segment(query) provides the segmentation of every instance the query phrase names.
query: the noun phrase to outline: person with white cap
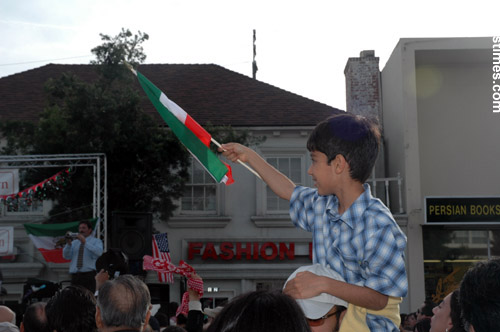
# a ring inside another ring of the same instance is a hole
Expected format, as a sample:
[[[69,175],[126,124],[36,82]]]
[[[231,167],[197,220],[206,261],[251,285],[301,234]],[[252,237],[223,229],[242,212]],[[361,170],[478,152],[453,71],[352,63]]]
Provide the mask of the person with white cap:
[[[296,301],[304,312],[312,332],[338,332],[344,315],[345,315],[348,304],[346,301],[327,293],[322,293],[311,298],[301,299],[296,299]],[[299,268],[290,275],[284,286],[291,280],[295,278],[298,273],[307,271],[317,275],[327,277],[336,280],[343,281],[341,275],[329,268],[318,264],[312,264],[314,265],[304,266]]]

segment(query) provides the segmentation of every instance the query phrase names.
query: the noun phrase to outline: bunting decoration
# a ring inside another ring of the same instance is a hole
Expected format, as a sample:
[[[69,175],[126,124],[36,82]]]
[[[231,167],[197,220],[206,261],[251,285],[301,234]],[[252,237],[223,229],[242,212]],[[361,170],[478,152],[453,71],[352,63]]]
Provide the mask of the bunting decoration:
[[[34,200],[43,201],[52,193],[65,190],[63,189],[67,186],[70,178],[71,168],[61,171],[42,181],[19,192],[7,195],[0,195],[0,203],[2,203],[8,207],[9,211],[16,211],[20,205],[20,200],[24,201],[23,203],[30,207]]]

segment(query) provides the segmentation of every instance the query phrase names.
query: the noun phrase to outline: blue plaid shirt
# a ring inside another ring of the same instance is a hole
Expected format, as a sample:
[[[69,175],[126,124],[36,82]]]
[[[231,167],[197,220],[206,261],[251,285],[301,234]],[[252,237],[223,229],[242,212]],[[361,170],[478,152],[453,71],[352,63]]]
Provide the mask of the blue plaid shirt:
[[[378,199],[371,196],[369,184],[364,184],[365,192],[340,216],[338,212],[338,200],[334,195],[319,196],[316,189],[298,186],[294,190],[290,202],[290,216],[296,226],[313,233],[313,262],[328,266],[342,275],[346,282],[355,285],[368,287],[388,296],[403,297],[407,294],[408,285],[404,260],[404,251],[406,244],[406,237],[397,224],[386,206]],[[369,314],[367,318],[367,324],[371,331],[400,331],[388,318]]]

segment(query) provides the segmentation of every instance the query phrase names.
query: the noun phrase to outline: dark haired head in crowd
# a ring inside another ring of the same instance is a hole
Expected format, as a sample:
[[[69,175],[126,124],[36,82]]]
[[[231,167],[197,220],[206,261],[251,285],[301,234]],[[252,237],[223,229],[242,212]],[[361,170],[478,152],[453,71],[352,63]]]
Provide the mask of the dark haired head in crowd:
[[[20,327],[21,332],[52,332],[50,330],[45,312],[45,308],[46,304],[45,302],[37,302],[28,306],[23,316],[23,320],[21,323],[21,329]]]
[[[112,280],[108,281],[100,288],[97,303],[96,322],[101,332],[112,331],[119,327],[122,329],[129,329],[143,331],[148,323],[151,313],[151,300],[149,291],[145,283],[131,275],[122,275]]]
[[[169,326],[169,318],[166,314],[161,312],[157,312],[155,315],[155,317],[157,320],[160,326],[160,328],[163,328]]]
[[[305,317],[295,300],[280,292],[256,291],[241,295],[235,298],[228,303],[208,328],[207,332],[252,332],[256,331],[261,332],[310,332],[309,326]]]
[[[464,321],[465,331],[484,332],[500,331],[500,259],[495,259],[487,262],[480,262],[466,272],[461,283],[459,300],[462,311],[462,317]]]
[[[414,331],[413,330],[413,328],[417,321],[417,316],[416,312],[412,312],[412,313],[407,314],[404,322],[403,323],[402,321],[404,330]]]
[[[429,318],[423,318],[416,323],[413,330],[415,332],[429,332],[431,327],[431,319]]]
[[[165,332],[185,332],[187,331],[183,328],[179,326],[171,325],[172,326],[168,326],[162,331]]]
[[[436,308],[436,304],[429,299],[426,299],[419,309],[417,311],[417,321],[419,321],[425,318],[431,318],[433,315],[433,310],[435,306]]]
[[[96,306],[94,295],[88,289],[78,286],[68,286],[55,294],[47,303],[45,309],[47,318],[51,331],[64,332],[70,332],[81,331],[90,332],[97,331],[95,321]]]
[[[176,323],[176,325],[181,327],[185,328],[187,323],[187,318],[184,314],[180,314],[175,318],[177,318]]]

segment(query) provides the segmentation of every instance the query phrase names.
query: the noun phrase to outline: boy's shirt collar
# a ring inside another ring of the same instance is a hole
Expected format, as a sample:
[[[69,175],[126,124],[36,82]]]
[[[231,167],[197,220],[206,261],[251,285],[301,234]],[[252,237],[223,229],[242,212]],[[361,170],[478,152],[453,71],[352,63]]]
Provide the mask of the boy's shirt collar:
[[[369,203],[372,197],[369,184],[363,183],[364,191],[351,205],[341,216],[338,212],[339,203],[338,198],[334,195],[330,195],[328,198],[326,211],[329,217],[328,219],[330,222],[334,222],[340,220],[346,224],[353,229],[357,220],[359,219],[369,205]]]

